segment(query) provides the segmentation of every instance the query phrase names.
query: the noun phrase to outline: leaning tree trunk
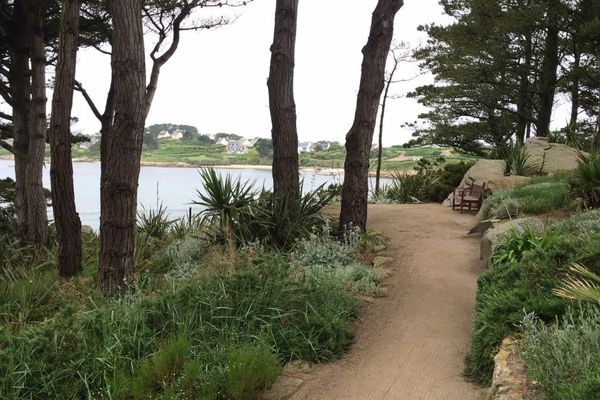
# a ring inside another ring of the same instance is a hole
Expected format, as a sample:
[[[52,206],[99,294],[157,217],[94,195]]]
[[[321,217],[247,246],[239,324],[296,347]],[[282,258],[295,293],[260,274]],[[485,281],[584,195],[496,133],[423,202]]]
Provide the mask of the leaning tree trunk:
[[[99,277],[99,288],[106,293],[119,289],[125,289],[132,280],[134,265],[134,241],[137,204],[137,192],[145,114],[145,89],[146,84],[144,47],[142,17],[142,0],[113,0],[110,9],[113,20],[112,78],[114,87],[114,121],[106,139],[106,170],[103,179],[101,193],[101,223],[100,227],[101,243]]]
[[[277,0],[276,5],[274,38],[271,50],[270,74],[267,82],[269,97],[270,112],[272,124],[272,136],[274,153],[272,170],[275,196],[280,196],[292,200],[299,198],[299,180],[298,141],[296,121],[296,108],[294,100],[293,84],[295,56],[295,45],[297,21],[298,0]]]
[[[25,4],[28,15],[28,36],[30,40],[31,80],[31,111],[29,125],[29,147],[26,176],[27,180],[27,203],[28,207],[27,241],[39,247],[46,246],[47,230],[47,209],[45,193],[42,180],[45,153],[46,131],[46,104],[47,100],[46,95],[45,67],[46,65],[44,36],[43,32],[46,7],[46,1],[39,1],[27,0]]]
[[[70,121],[73,98],[73,87],[75,76],[77,51],[78,47],[79,15],[81,0],[62,0],[58,59],[52,103],[52,111],[49,135],[51,147],[51,178],[52,202],[59,246],[59,275],[63,278],[68,278],[74,276],[81,271],[82,248],[81,235],[81,222],[76,209],[73,182],[73,172],[70,135]]]
[[[30,94],[31,90],[29,80],[30,73],[29,66],[29,49],[25,26],[26,22],[26,11],[22,0],[16,0],[14,4],[12,33],[13,37],[13,47],[11,53],[11,63],[10,86],[13,105],[13,122],[15,161],[16,201],[17,218],[19,225],[19,234],[22,239],[27,239],[28,233],[27,171],[27,155],[29,147],[29,130]]]
[[[543,137],[547,137],[549,133],[557,81],[557,70],[559,62],[558,48],[559,42],[559,16],[560,0],[548,0],[547,21],[548,25],[546,39],[546,44],[542,66],[539,95],[540,95],[540,107],[537,124],[537,136]]]
[[[403,5],[403,0],[378,0],[372,19],[369,37],[367,43],[362,51],[363,57],[361,76],[354,121],[346,137],[346,149],[347,153],[344,168],[344,179],[340,220],[340,231],[343,232],[353,226],[359,227],[362,231],[366,230],[368,194],[369,153],[373,137],[380,97],[384,87],[385,69],[386,61],[393,36],[394,20],[396,14]]]
[[[380,178],[382,165],[383,149],[383,135],[385,116],[387,101],[389,94],[390,87],[393,82],[393,78],[399,64],[399,60],[395,58],[393,68],[385,82],[385,88],[381,105],[381,109],[379,127],[378,144],[377,165],[376,174],[375,193],[377,197],[380,193]]]

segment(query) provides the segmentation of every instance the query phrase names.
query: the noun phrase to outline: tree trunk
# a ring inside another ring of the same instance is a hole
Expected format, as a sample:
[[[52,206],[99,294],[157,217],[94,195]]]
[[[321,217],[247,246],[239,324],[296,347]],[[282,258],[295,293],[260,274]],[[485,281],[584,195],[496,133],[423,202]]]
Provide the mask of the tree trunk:
[[[26,239],[28,235],[27,170],[27,155],[29,148],[29,130],[30,94],[31,90],[29,79],[30,72],[29,67],[29,54],[28,41],[25,28],[26,16],[23,0],[16,0],[14,4],[13,25],[13,48],[11,54],[11,79],[10,86],[13,103],[13,123],[15,158],[16,203],[17,215],[21,239]]]
[[[30,46],[31,72],[31,109],[29,129],[29,148],[26,177],[27,181],[27,202],[28,206],[27,241],[39,247],[45,246],[47,237],[47,208],[45,194],[42,181],[45,152],[46,130],[47,123],[46,114],[46,92],[45,69],[46,62],[45,55],[45,47],[43,31],[44,17],[46,9],[46,1],[25,0],[26,5]]]
[[[51,146],[51,178],[52,202],[59,246],[59,275],[63,278],[67,278],[77,275],[82,269],[81,261],[82,255],[81,230],[81,222],[76,209],[74,193],[70,133],[70,121],[73,98],[73,88],[75,76],[77,51],[78,47],[79,15],[81,0],[61,0],[61,14],[58,59],[52,103],[52,110],[49,137]]]
[[[548,25],[546,39],[546,46],[544,50],[544,55],[541,74],[540,89],[540,107],[537,124],[537,136],[543,137],[547,137],[549,133],[557,80],[557,69],[559,61],[558,49],[559,41],[559,14],[560,0],[548,0],[547,21]]]
[[[363,49],[363,60],[361,70],[361,78],[354,120],[353,124],[346,136],[346,149],[347,153],[344,166],[344,179],[340,220],[340,232],[344,232],[355,225],[364,232],[366,228],[367,216],[369,155],[373,136],[379,103],[384,84],[386,59],[388,54],[393,36],[394,23],[395,15],[403,5],[403,0],[379,0],[373,13],[369,37],[367,43]]]
[[[389,75],[385,82],[385,88],[381,105],[380,122],[379,126],[378,145],[377,167],[376,171],[376,175],[375,194],[378,195],[380,194],[380,179],[382,162],[383,150],[383,144],[382,142],[384,125],[386,106],[390,88],[393,82],[393,78],[399,64],[399,60],[394,57],[394,64],[392,70]]]
[[[101,223],[100,227],[101,243],[99,277],[99,287],[104,293],[127,288],[132,279],[134,266],[134,240],[137,204],[137,192],[144,125],[146,79],[142,16],[142,0],[113,0],[110,9],[113,20],[112,80],[114,91],[114,121],[106,138],[106,161],[101,192]]]
[[[276,0],[274,39],[271,48],[271,57],[269,78],[267,83],[269,96],[270,113],[272,124],[272,136],[274,153],[272,170],[275,196],[293,200],[299,198],[299,180],[298,139],[296,121],[296,108],[294,100],[293,84],[294,80],[295,48],[297,22],[298,0]]]
[[[576,125],[579,113],[580,97],[580,74],[581,52],[577,42],[577,38],[573,38],[573,54],[574,58],[572,75],[573,75],[571,86],[571,107],[570,126],[573,127]]]
[[[529,95],[530,87],[530,73],[532,54],[532,34],[529,30],[526,34],[524,50],[524,60],[520,67],[519,78],[519,92],[517,104],[517,125],[516,134],[518,143],[523,144],[525,140],[527,125],[531,120],[531,107]]]
[[[596,130],[592,138],[591,146],[591,150],[596,152],[600,152],[600,103],[599,105],[599,109],[596,124]],[[600,63],[600,48],[598,48],[597,51],[596,57],[597,63]]]

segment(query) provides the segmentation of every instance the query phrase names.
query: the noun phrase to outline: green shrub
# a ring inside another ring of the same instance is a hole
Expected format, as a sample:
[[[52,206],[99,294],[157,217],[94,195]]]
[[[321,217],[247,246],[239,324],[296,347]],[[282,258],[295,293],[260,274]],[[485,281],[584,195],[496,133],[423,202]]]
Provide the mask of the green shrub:
[[[260,194],[254,190],[251,184],[243,183],[238,179],[232,180],[229,176],[222,178],[212,169],[203,169],[201,173],[206,194],[198,191],[199,200],[194,203],[205,207],[200,213],[204,222],[212,226],[212,235],[215,240],[228,243],[229,245],[255,242],[280,249],[290,248],[297,239],[308,236],[313,230],[323,227],[325,221],[321,214],[322,208],[330,202],[333,196],[332,192],[323,191],[323,186],[296,199],[292,200],[285,197],[275,197],[271,192],[263,190]]]
[[[27,288],[28,280],[13,285],[15,293],[2,298],[3,311],[12,317],[0,322],[0,398],[12,399],[87,398],[194,398],[217,399],[230,390],[231,395],[246,399],[259,388],[251,383],[251,376],[236,386],[227,383],[229,357],[243,359],[245,348],[273,349],[270,359],[261,349],[261,363],[271,362],[274,357],[281,360],[302,359],[317,361],[337,359],[353,342],[352,322],[360,305],[358,298],[341,287],[315,283],[289,266],[286,256],[276,253],[262,253],[234,272],[204,275],[202,279],[193,279],[142,286],[135,292],[122,298],[104,299],[87,278],[64,286],[58,286],[56,273],[46,281],[50,285],[45,296],[44,289],[28,291],[25,304],[9,299],[21,299],[21,286]],[[274,371],[265,367],[260,385],[269,383]],[[27,318],[18,319],[22,304],[37,314],[23,314]],[[245,372],[238,370],[229,373],[238,376]]]
[[[356,231],[349,231],[341,242],[332,236],[332,232],[328,229],[318,234],[312,233],[306,238],[298,240],[292,253],[292,257],[300,266],[323,266],[334,267],[354,263],[358,260],[359,254],[359,247],[360,233]]]
[[[570,308],[564,316],[557,319],[552,326],[547,326],[531,313],[525,317],[521,326],[525,336],[521,344],[522,354],[530,377],[540,385],[542,398],[549,400],[587,400],[600,399],[600,307],[584,307],[582,308]]]
[[[600,153],[594,152],[587,154],[581,153],[577,168],[574,173],[573,180],[573,190],[576,195],[582,198],[586,207],[600,207]]]
[[[377,287],[381,279],[380,275],[371,268],[363,266],[359,261],[359,249],[362,235],[357,231],[350,231],[342,241],[335,239],[328,230],[319,235],[313,234],[308,238],[301,240],[297,243],[296,248],[292,254],[292,258],[297,265],[303,268],[309,284],[319,287],[330,287],[360,294],[369,295],[377,294]]]
[[[281,369],[279,362],[273,355],[268,348],[261,346],[247,346],[231,349],[228,353],[228,365],[226,375],[226,379],[225,392],[228,399],[235,400],[249,400],[254,399],[261,390],[271,385],[279,374]]]
[[[177,382],[186,364],[189,355],[190,341],[184,336],[169,339],[159,345],[158,351],[154,354],[141,360],[137,371],[132,377],[122,378],[120,385],[121,396],[126,397],[130,396],[136,400],[142,400],[154,397],[162,393]]]
[[[529,243],[531,239],[530,234],[526,232],[520,237],[513,235],[508,239],[516,243],[506,243],[498,248],[493,257],[498,261],[485,271],[478,280],[478,288],[472,334],[471,351],[466,360],[468,374],[478,382],[489,383],[493,369],[493,357],[503,338],[518,331],[518,324],[524,312],[533,312],[542,320],[548,322],[564,314],[569,301],[555,296],[553,292],[568,272],[573,263],[579,263],[588,267],[592,272],[600,273],[600,231],[593,229],[578,229],[579,225],[591,226],[600,216],[597,211],[579,214],[568,220],[555,224],[534,243]],[[509,256],[512,249],[514,256]]]

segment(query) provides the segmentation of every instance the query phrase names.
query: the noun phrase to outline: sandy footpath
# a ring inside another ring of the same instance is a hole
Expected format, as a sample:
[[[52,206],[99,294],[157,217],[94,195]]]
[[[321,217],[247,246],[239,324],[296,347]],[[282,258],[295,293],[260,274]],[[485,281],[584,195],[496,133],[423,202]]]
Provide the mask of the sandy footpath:
[[[417,205],[369,205],[369,228],[382,232],[391,239],[388,255],[396,260],[393,273],[383,282],[388,295],[363,308],[357,326],[357,341],[348,354],[341,361],[317,366],[291,400],[477,400],[481,391],[463,378],[464,367],[463,360],[468,350],[477,276],[481,271],[479,264],[479,240],[465,235],[475,220],[472,216],[455,212],[438,204]]]

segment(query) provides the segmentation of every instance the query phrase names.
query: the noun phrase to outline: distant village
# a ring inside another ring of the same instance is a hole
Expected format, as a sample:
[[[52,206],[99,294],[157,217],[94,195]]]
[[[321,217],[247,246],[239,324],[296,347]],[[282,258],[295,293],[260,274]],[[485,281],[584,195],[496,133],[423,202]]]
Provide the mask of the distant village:
[[[216,144],[225,146],[229,154],[244,154],[254,148],[257,143],[261,138],[245,138],[235,134],[222,133],[210,134],[199,134],[195,128],[190,127],[194,129],[188,130],[179,128],[165,129],[152,133],[147,127],[145,135],[150,135],[160,141],[168,140],[179,141],[203,138],[205,143]],[[315,142],[302,142],[298,144],[298,153],[306,153],[320,151],[326,151],[330,149],[332,144],[338,144],[335,142],[321,141]],[[101,138],[100,132],[90,137],[89,141],[79,143],[79,148],[87,150],[92,146],[99,143]],[[264,139],[270,142],[272,139]],[[177,125],[166,125],[175,127]]]

